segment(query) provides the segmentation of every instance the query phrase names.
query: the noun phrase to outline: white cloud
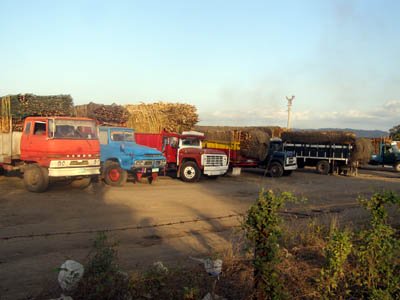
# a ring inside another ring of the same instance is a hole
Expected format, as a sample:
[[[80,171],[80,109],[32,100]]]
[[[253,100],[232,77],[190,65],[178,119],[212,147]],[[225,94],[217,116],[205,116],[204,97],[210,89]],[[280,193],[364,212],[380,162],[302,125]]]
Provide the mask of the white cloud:
[[[351,127],[363,129],[378,129],[387,130],[393,126],[400,123],[400,100],[390,100],[379,106],[364,110],[353,109],[340,111],[314,111],[310,109],[302,111],[297,111],[295,106],[293,107],[292,118],[292,126],[300,128],[312,128],[331,127],[340,128]],[[231,110],[200,111],[201,124],[206,125],[237,125],[241,126],[248,125],[269,125],[286,126],[287,118],[287,110],[283,109],[251,108],[246,109]]]

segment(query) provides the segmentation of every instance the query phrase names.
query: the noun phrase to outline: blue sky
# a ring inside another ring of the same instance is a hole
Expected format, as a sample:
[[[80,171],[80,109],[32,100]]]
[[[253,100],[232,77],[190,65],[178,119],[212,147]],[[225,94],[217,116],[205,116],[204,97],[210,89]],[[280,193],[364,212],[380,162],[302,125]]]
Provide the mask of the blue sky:
[[[342,127],[385,130],[400,122],[400,38],[400,1],[323,1],[217,1],[10,1],[0,0],[1,17],[0,22],[0,95],[19,93],[52,94],[68,93],[72,95],[76,104],[83,104],[91,101],[108,104],[115,102],[120,104],[161,101],[184,102],[196,105],[202,124],[225,125],[286,125],[286,95],[295,95],[292,126],[299,128]]]

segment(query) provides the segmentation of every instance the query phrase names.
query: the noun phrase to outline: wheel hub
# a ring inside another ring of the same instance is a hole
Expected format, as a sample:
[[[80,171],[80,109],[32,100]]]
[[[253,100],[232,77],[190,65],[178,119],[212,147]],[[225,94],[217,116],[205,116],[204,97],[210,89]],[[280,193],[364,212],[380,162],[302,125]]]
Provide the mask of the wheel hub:
[[[120,172],[116,169],[111,169],[108,173],[108,175],[110,179],[111,180],[115,182],[119,180],[121,175],[120,176]]]
[[[186,167],[184,170],[184,174],[186,178],[191,179],[193,179],[195,177],[196,173],[195,169],[192,167]]]

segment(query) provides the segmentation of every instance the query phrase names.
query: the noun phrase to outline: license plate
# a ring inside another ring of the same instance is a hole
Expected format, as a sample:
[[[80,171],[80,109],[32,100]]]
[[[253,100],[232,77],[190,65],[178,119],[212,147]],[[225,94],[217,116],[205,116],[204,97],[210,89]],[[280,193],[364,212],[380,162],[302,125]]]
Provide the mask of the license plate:
[[[152,172],[159,172],[159,168],[152,168]]]

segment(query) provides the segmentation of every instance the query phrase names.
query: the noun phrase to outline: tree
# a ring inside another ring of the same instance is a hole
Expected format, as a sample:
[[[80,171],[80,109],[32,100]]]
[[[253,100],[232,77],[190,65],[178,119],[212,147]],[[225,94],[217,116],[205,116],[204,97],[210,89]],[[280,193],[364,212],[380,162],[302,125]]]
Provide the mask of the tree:
[[[390,136],[393,140],[400,140],[400,123],[399,125],[395,126],[389,130]]]

